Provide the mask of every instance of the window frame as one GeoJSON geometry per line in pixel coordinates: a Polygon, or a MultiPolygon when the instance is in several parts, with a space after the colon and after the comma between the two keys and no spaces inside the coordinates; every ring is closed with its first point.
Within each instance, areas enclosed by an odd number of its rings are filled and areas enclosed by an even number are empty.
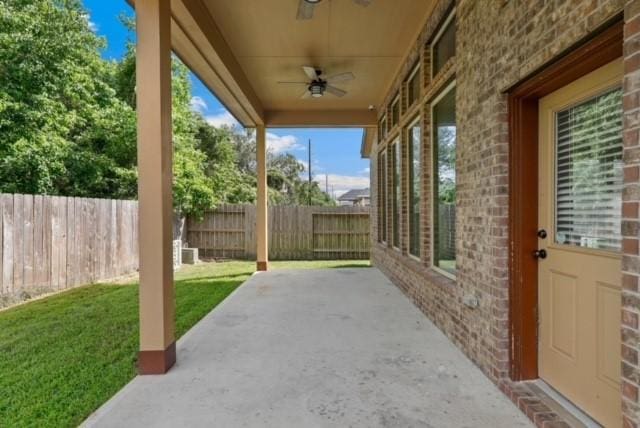
{"type": "Polygon", "coordinates": [[[407,94],[407,109],[408,109],[419,103],[422,91],[422,82],[418,81],[418,88],[417,86],[418,93],[414,95],[416,96],[412,103],[409,98],[411,83],[414,77],[419,74],[421,69],[421,65],[419,61],[414,65],[412,70],[408,76],[406,80],[407,94]]]}
{"type": "Polygon", "coordinates": [[[391,182],[393,190],[392,195],[391,220],[392,232],[389,241],[393,249],[400,251],[402,246],[402,186],[402,154],[401,139],[398,135],[390,145],[392,154],[391,161],[391,182]],[[397,243],[396,240],[396,232],[397,234],[397,243]]]}
{"type": "Polygon", "coordinates": [[[377,152],[376,159],[375,169],[376,175],[376,221],[377,229],[376,242],[380,243],[384,241],[382,241],[383,232],[382,227],[382,216],[381,209],[383,200],[382,193],[382,178],[381,174],[382,168],[382,150],[377,152]]]}
{"type": "MultiPolygon", "coordinates": [[[[430,71],[431,79],[435,78],[441,70],[438,70],[438,72],[435,72],[434,48],[437,43],[441,38],[448,27],[455,19],[456,13],[456,8],[454,7],[449,13],[447,17],[442,23],[429,45],[430,63],[430,71]]],[[[455,52],[454,55],[455,58],[455,52]]]]}
{"type": "Polygon", "coordinates": [[[380,119],[379,125],[380,129],[380,137],[379,141],[381,141],[381,142],[385,140],[388,134],[388,129],[387,114],[385,113],[380,119]]]}
{"type": "Polygon", "coordinates": [[[398,93],[393,99],[390,105],[390,130],[394,129],[400,124],[402,112],[401,113],[400,98],[400,93],[398,93]],[[396,119],[394,112],[397,105],[397,110],[398,114],[396,119]]]}
{"type": "MultiPolygon", "coordinates": [[[[436,127],[434,121],[434,109],[438,102],[456,88],[456,80],[454,79],[443,86],[441,90],[429,101],[430,127],[430,135],[432,146],[430,151],[431,167],[432,170],[430,188],[430,214],[433,220],[437,214],[437,205],[438,195],[436,195],[437,186],[435,184],[439,177],[437,170],[438,168],[436,153],[438,144],[436,140],[436,127]]],[[[430,268],[436,272],[450,279],[457,280],[457,266],[455,274],[445,270],[435,264],[435,257],[436,253],[435,248],[436,241],[435,237],[438,232],[436,229],[436,221],[432,220],[430,228],[431,235],[430,244],[430,268]]],[[[457,145],[457,132],[456,135],[456,153],[458,148],[457,145]]],[[[456,155],[456,176],[457,174],[457,162],[458,160],[456,155]]],[[[457,117],[456,119],[456,129],[457,127],[457,117]]],[[[457,179],[456,181],[456,189],[457,187],[457,179]]],[[[456,255],[456,263],[457,261],[457,253],[456,255]]]]}
{"type": "Polygon", "coordinates": [[[387,149],[386,147],[380,151],[380,159],[381,171],[379,171],[381,182],[382,191],[380,197],[382,204],[380,215],[381,215],[381,228],[380,243],[388,246],[388,190],[387,186],[388,182],[387,171],[388,173],[387,156],[387,149]]]}
{"type": "Polygon", "coordinates": [[[422,185],[424,174],[424,151],[425,147],[424,140],[424,133],[422,120],[422,116],[419,112],[416,117],[408,123],[406,130],[407,152],[408,156],[407,163],[409,167],[406,173],[408,178],[407,183],[408,187],[407,198],[407,210],[408,240],[407,253],[409,257],[417,261],[422,261],[423,256],[422,245],[423,230],[421,226],[423,215],[425,215],[422,210],[424,199],[423,193],[424,189],[422,185]],[[412,254],[411,245],[412,235],[411,231],[412,219],[411,212],[413,191],[412,193],[413,173],[413,168],[412,164],[413,156],[413,148],[412,129],[417,126],[420,128],[420,180],[421,186],[419,192],[420,195],[419,212],[420,219],[417,226],[418,230],[418,247],[419,255],[412,254]]]}

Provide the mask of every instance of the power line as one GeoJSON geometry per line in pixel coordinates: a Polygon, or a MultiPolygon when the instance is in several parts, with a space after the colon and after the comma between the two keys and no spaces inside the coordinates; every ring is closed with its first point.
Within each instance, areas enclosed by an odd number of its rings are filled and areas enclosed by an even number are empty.
{"type": "Polygon", "coordinates": [[[308,204],[310,207],[311,203],[311,189],[312,179],[311,148],[311,140],[309,137],[308,144],[308,204]]]}

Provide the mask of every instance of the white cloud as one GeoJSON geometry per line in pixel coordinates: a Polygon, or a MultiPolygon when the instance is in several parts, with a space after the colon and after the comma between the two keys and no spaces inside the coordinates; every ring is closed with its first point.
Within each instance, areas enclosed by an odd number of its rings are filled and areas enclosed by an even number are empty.
{"type": "Polygon", "coordinates": [[[360,174],[364,174],[363,175],[371,173],[370,172],[370,168],[368,167],[360,171],[360,174]]]}
{"type": "Polygon", "coordinates": [[[209,124],[215,127],[219,127],[224,126],[232,127],[240,126],[239,122],[227,111],[221,110],[218,114],[207,116],[206,119],[209,124]]]}
{"type": "Polygon", "coordinates": [[[206,102],[202,97],[198,96],[193,96],[190,101],[191,109],[197,112],[203,113],[207,110],[208,106],[206,102]]]}
{"type": "Polygon", "coordinates": [[[295,136],[291,135],[286,135],[280,136],[269,132],[266,134],[267,140],[267,147],[272,153],[277,154],[285,152],[294,150],[298,151],[300,150],[304,150],[304,146],[300,144],[295,136]]]}
{"type": "Polygon", "coordinates": [[[86,21],[89,28],[91,32],[97,33],[97,32],[99,29],[98,25],[93,21],[92,22],[90,14],[87,13],[83,15],[83,16],[86,21]]]}
{"type": "MultiPolygon", "coordinates": [[[[340,175],[334,174],[328,174],[328,183],[330,192],[333,191],[337,197],[352,189],[360,189],[369,188],[370,184],[369,177],[340,175]]],[[[314,181],[318,182],[319,186],[323,189],[325,188],[325,182],[327,175],[323,174],[318,174],[314,176],[314,181]]]]}

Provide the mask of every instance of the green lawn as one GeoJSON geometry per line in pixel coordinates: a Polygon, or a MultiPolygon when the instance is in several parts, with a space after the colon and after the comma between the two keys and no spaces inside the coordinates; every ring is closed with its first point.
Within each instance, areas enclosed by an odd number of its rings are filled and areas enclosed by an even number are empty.
{"type": "MultiPolygon", "coordinates": [[[[93,285],[78,288],[0,312],[0,427],[39,426],[76,426],[134,377],[138,342],[138,286],[134,283],[123,285],[93,285]]],[[[184,268],[176,274],[176,324],[178,337],[182,335],[251,275],[255,267],[255,262],[234,261],[222,263],[209,263],[184,268]]],[[[322,268],[368,266],[368,261],[311,261],[307,262],[272,262],[270,268],[322,268]]]]}

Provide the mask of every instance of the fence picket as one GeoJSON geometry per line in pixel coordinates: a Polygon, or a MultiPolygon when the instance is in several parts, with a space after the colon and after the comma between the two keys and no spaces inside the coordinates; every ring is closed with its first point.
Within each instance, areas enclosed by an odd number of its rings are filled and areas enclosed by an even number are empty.
{"type": "Polygon", "coordinates": [[[13,222],[13,195],[1,195],[0,198],[3,208],[2,212],[3,232],[3,262],[2,289],[3,293],[10,293],[13,289],[13,237],[14,233],[13,222]]]}

